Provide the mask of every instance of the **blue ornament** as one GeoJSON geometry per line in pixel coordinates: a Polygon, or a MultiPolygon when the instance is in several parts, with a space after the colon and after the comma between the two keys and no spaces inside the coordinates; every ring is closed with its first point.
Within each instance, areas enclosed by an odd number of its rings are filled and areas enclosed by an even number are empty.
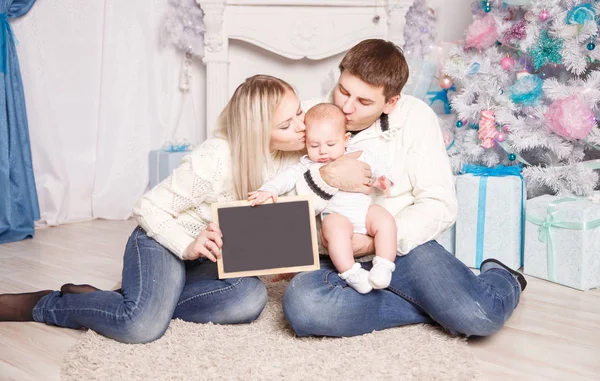
{"type": "Polygon", "coordinates": [[[537,45],[536,45],[529,50],[529,54],[533,59],[534,68],[537,70],[549,63],[562,64],[562,57],[561,53],[563,42],[560,38],[555,39],[550,37],[547,30],[544,30],[540,35],[537,45]]]}
{"type": "Polygon", "coordinates": [[[526,106],[533,106],[538,103],[542,95],[543,80],[536,75],[529,74],[520,76],[514,84],[508,89],[510,99],[516,104],[520,104],[526,106]]]}
{"type": "Polygon", "coordinates": [[[475,73],[479,72],[481,65],[477,62],[473,62],[475,63],[472,63],[467,71],[467,74],[472,75],[477,74],[475,73]]]}
{"type": "Polygon", "coordinates": [[[487,14],[488,13],[491,11],[491,6],[488,4],[486,4],[484,8],[484,10],[487,14]]]}
{"type": "Polygon", "coordinates": [[[579,24],[583,25],[587,21],[596,21],[596,16],[594,8],[590,3],[586,3],[575,6],[568,11],[566,18],[566,24],[579,24]]]}
{"type": "Polygon", "coordinates": [[[596,46],[595,43],[591,42],[587,44],[587,49],[590,51],[594,50],[596,46]]]}
{"type": "Polygon", "coordinates": [[[463,122],[460,120],[459,119],[456,123],[456,127],[459,128],[461,128],[463,126],[463,122]]]}
{"type": "Polygon", "coordinates": [[[474,130],[478,130],[479,129],[479,125],[477,124],[470,124],[469,127],[474,130]]]}
{"type": "Polygon", "coordinates": [[[512,153],[511,152],[508,156],[508,159],[511,161],[515,161],[516,159],[516,154],[512,153]]]}
{"type": "Polygon", "coordinates": [[[453,85],[448,89],[443,89],[440,91],[428,91],[426,95],[430,101],[430,105],[439,100],[444,104],[444,110],[445,114],[451,114],[451,106],[448,97],[448,91],[456,91],[455,85],[453,85]]]}

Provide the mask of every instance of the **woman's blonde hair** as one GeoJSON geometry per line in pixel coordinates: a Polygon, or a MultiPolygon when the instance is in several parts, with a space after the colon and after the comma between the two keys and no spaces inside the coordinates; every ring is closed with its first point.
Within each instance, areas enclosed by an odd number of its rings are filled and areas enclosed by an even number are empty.
{"type": "Polygon", "coordinates": [[[230,143],[234,192],[237,199],[246,200],[249,192],[257,190],[265,181],[264,171],[271,163],[272,155],[269,150],[271,131],[274,122],[272,118],[276,110],[287,91],[295,92],[290,85],[281,79],[266,75],[257,75],[246,79],[235,91],[228,103],[220,114],[216,135],[225,138],[230,143]]]}

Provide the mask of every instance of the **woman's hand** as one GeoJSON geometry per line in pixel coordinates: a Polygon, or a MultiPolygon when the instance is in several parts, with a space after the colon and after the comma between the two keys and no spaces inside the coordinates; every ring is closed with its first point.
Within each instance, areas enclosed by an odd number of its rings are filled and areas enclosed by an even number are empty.
{"type": "Polygon", "coordinates": [[[210,222],[206,229],[199,233],[195,240],[186,248],[183,254],[183,260],[194,260],[203,256],[215,263],[221,256],[221,249],[223,245],[222,237],[222,233],[219,227],[214,222],[210,222]]]}
{"type": "Polygon", "coordinates": [[[350,192],[358,192],[366,194],[371,194],[371,181],[372,173],[369,165],[356,159],[363,153],[359,151],[342,156],[319,169],[322,179],[329,185],[340,190],[350,192]]]}
{"type": "Polygon", "coordinates": [[[273,193],[266,191],[262,191],[258,191],[250,192],[248,197],[248,201],[253,201],[251,205],[251,206],[255,206],[263,203],[270,199],[272,199],[273,203],[277,203],[277,195],[273,193]]]}

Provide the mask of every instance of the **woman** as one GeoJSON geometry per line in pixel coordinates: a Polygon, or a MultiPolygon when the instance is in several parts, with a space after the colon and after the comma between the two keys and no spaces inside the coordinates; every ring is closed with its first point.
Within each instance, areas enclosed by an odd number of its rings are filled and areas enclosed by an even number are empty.
{"type": "Polygon", "coordinates": [[[259,279],[254,277],[217,280],[216,263],[223,242],[221,231],[211,220],[211,203],[217,201],[243,200],[279,170],[298,161],[297,151],[304,149],[304,116],[298,99],[290,85],[279,79],[259,74],[248,79],[238,87],[220,116],[218,129],[214,138],[209,139],[183,159],[182,163],[168,178],[144,195],[134,208],[134,215],[139,225],[133,232],[125,249],[121,288],[119,292],[99,290],[89,285],[63,285],[61,292],[47,290],[33,293],[0,295],[0,321],[35,321],[70,328],[90,328],[105,336],[127,343],[145,343],[161,338],[173,318],[200,323],[211,322],[224,324],[245,323],[255,320],[263,310],[267,299],[266,289],[259,279]]]}

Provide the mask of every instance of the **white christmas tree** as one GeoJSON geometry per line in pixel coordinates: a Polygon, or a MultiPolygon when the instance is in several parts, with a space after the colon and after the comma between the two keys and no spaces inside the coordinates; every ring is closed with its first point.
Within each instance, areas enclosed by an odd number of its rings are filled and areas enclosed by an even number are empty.
{"type": "Polygon", "coordinates": [[[407,58],[413,60],[421,60],[430,53],[431,53],[435,45],[437,37],[437,26],[436,28],[437,18],[433,8],[428,7],[425,0],[416,0],[409,9],[406,15],[406,22],[404,30],[404,34],[405,44],[403,48],[404,53],[407,58]]]}
{"type": "Polygon", "coordinates": [[[600,164],[591,160],[600,157],[600,132],[597,125],[600,102],[600,48],[598,41],[600,5],[599,1],[555,0],[535,0],[524,6],[509,5],[516,0],[477,2],[473,10],[474,20],[468,29],[464,45],[451,51],[444,67],[444,73],[450,77],[459,88],[457,92],[450,95],[454,116],[442,118],[444,134],[453,138],[447,148],[455,171],[459,172],[464,164],[469,163],[487,166],[525,164],[523,173],[530,198],[543,193],[589,195],[598,186],[598,173],[594,171],[600,164]]]}

